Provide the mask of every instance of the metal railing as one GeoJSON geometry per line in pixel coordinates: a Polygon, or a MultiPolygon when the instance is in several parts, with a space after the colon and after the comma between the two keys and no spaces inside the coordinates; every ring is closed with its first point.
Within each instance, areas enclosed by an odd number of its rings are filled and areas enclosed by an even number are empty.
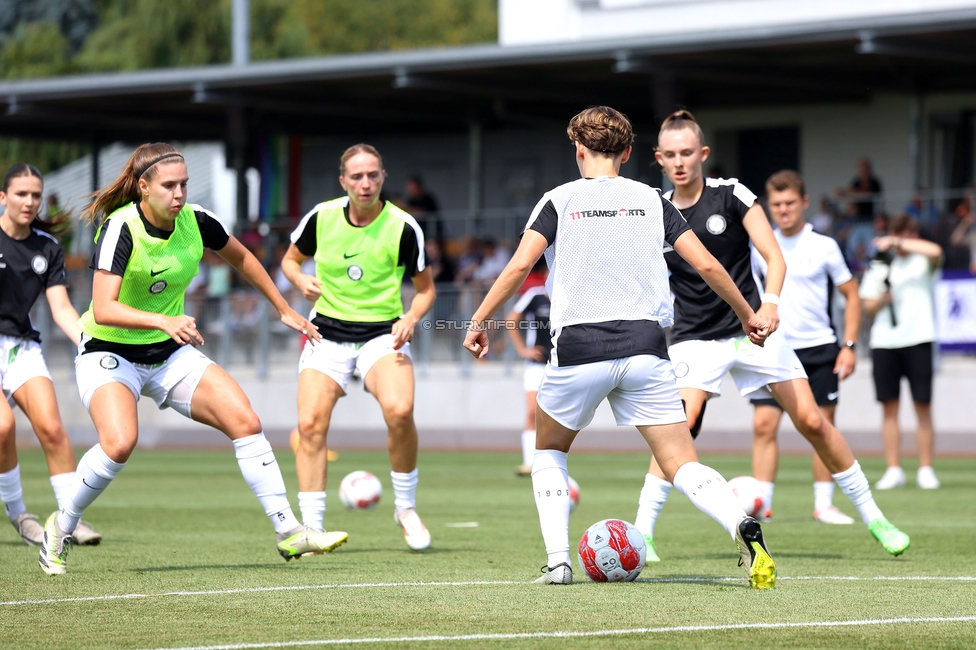
{"type": "MultiPolygon", "coordinates": [[[[270,304],[256,290],[249,288],[234,290],[223,296],[190,295],[186,300],[186,313],[196,317],[198,328],[205,340],[202,351],[224,368],[251,368],[259,378],[266,378],[273,369],[296,368],[302,345],[301,335],[283,324],[270,304]]],[[[425,375],[432,363],[456,363],[462,376],[470,373],[475,361],[462,347],[464,321],[472,315],[486,292],[482,287],[460,287],[447,283],[437,285],[437,299],[431,311],[415,329],[411,350],[418,374],[425,375]]],[[[67,337],[54,323],[46,300],[40,299],[32,311],[32,323],[41,332],[43,349],[48,366],[54,369],[73,368],[76,350],[67,337]]],[[[90,273],[78,272],[69,273],[69,296],[80,314],[86,310],[90,301],[90,273]]],[[[509,370],[518,359],[504,331],[500,330],[492,334],[492,351],[488,363],[504,363],[509,370]]],[[[292,307],[302,314],[309,313],[309,303],[300,297],[289,296],[292,307]]],[[[403,290],[404,305],[408,307],[415,291],[406,284],[403,290]]],[[[502,319],[507,311],[495,316],[502,319]]]]}

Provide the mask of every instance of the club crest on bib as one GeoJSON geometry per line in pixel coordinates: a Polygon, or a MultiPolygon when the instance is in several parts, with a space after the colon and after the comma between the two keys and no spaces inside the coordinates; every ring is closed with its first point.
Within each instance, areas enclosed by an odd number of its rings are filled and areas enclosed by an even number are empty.
{"type": "Polygon", "coordinates": [[[347,268],[347,274],[350,279],[357,282],[362,279],[363,275],[363,271],[361,267],[357,265],[352,265],[347,268]]]}
{"type": "Polygon", "coordinates": [[[40,255],[35,255],[31,261],[31,267],[34,272],[39,275],[44,273],[48,267],[48,261],[44,256],[40,255]]]}
{"type": "Polygon", "coordinates": [[[722,234],[726,230],[727,222],[724,216],[717,214],[712,214],[706,221],[706,228],[708,232],[714,235],[722,234]]]}
{"type": "Polygon", "coordinates": [[[168,284],[165,280],[158,280],[152,284],[149,288],[149,292],[154,295],[159,294],[167,288],[168,284]]]}

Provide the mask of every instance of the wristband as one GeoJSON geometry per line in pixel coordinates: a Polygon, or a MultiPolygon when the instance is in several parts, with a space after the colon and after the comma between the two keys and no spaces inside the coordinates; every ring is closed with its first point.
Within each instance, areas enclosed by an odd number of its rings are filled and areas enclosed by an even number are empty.
{"type": "Polygon", "coordinates": [[[769,303],[775,305],[779,305],[779,296],[772,293],[767,292],[762,294],[761,303],[769,303]]]}

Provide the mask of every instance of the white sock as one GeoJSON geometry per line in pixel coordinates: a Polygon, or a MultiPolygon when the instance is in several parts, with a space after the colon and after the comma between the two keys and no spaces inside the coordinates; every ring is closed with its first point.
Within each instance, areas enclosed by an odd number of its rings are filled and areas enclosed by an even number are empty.
{"type": "Polygon", "coordinates": [[[547,450],[535,450],[532,473],[532,484],[544,541],[548,557],[548,567],[554,567],[561,563],[570,564],[568,531],[570,508],[567,462],[567,452],[547,450]]]}
{"type": "Polygon", "coordinates": [[[534,461],[535,446],[536,440],[536,431],[532,429],[525,429],[522,433],[521,440],[522,444],[523,464],[528,465],[532,465],[534,461]]]}
{"type": "Polygon", "coordinates": [[[19,463],[11,470],[4,473],[0,473],[0,499],[5,505],[7,515],[11,520],[27,510],[22,498],[23,496],[20,475],[19,463]]]}
{"type": "Polygon", "coordinates": [[[50,476],[50,480],[58,505],[59,509],[64,509],[72,495],[74,483],[76,479],[76,472],[73,471],[50,476]]]}
{"type": "Polygon", "coordinates": [[[687,462],[679,468],[674,477],[674,487],[691,500],[697,508],[720,523],[734,540],[736,535],[736,526],[740,519],[747,516],[741,507],[725,479],[715,470],[696,462],[687,462]]]}
{"type": "Polygon", "coordinates": [[[237,460],[243,477],[261,504],[274,526],[276,533],[289,532],[300,525],[289,504],[283,479],[271,446],[262,432],[233,441],[237,460]]]}
{"type": "Polygon", "coordinates": [[[320,531],[324,531],[324,514],[326,510],[326,491],[318,492],[298,492],[298,499],[299,507],[304,525],[315,530],[320,531]]]}
{"type": "Polygon", "coordinates": [[[842,472],[832,475],[837,484],[857,508],[864,523],[868,524],[875,519],[883,517],[883,514],[875,502],[867,479],[860,467],[859,463],[855,460],[854,464],[848,469],[842,472]]]}
{"type": "Polygon", "coordinates": [[[664,506],[672,487],[671,483],[648,472],[639,498],[639,505],[636,517],[635,525],[642,534],[653,537],[656,520],[664,506]]]}
{"type": "Polygon", "coordinates": [[[832,507],[832,499],[834,491],[835,482],[815,482],[813,483],[814,493],[814,510],[821,511],[832,507]]]}
{"type": "Polygon", "coordinates": [[[757,481],[764,500],[764,512],[772,509],[773,496],[774,492],[774,482],[757,481]]]}
{"type": "Polygon", "coordinates": [[[58,517],[58,524],[62,530],[69,533],[73,532],[84,511],[96,500],[125,466],[125,463],[118,463],[109,458],[100,445],[96,444],[79,461],[72,486],[58,517]]]}
{"type": "Polygon", "coordinates": [[[416,491],[418,480],[418,468],[416,468],[408,473],[403,473],[391,471],[391,476],[394,493],[394,504],[397,511],[405,509],[416,509],[416,491]]]}

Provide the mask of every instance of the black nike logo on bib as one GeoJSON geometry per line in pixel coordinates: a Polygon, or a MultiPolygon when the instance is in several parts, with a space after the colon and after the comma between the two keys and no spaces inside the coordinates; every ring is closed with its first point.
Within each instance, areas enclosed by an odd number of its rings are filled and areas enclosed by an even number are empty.
{"type": "Polygon", "coordinates": [[[167,268],[157,271],[150,271],[150,277],[154,277],[168,270],[169,270],[168,266],[167,268]]]}
{"type": "Polygon", "coordinates": [[[362,253],[360,252],[361,253],[356,253],[351,255],[347,254],[344,253],[343,255],[344,259],[349,259],[353,257],[357,256],[362,253]]]}

